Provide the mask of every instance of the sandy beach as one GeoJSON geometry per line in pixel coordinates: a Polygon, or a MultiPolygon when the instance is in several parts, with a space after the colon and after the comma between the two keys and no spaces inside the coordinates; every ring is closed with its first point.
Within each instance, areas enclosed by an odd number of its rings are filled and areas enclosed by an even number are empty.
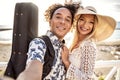
{"type": "MultiPolygon", "coordinates": [[[[11,54],[11,44],[5,44],[1,43],[0,46],[0,62],[8,62],[9,59],[11,54]]],[[[2,76],[6,68],[6,66],[0,66],[0,78],[2,76]]]]}
{"type": "Polygon", "coordinates": [[[8,61],[11,53],[11,44],[0,44],[0,62],[4,62],[8,61]]]}

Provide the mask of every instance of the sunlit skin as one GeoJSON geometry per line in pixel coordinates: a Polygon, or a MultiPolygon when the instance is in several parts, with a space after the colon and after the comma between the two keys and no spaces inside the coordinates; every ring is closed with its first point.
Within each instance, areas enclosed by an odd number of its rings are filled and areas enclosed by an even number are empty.
{"type": "Polygon", "coordinates": [[[65,8],[60,8],[56,10],[53,15],[52,19],[50,21],[50,25],[51,29],[50,29],[59,39],[63,39],[63,38],[69,31],[72,25],[72,16],[69,10],[65,8]]]}
{"type": "Polygon", "coordinates": [[[78,24],[77,29],[79,33],[80,37],[84,37],[88,35],[90,34],[88,33],[91,33],[94,27],[95,19],[95,15],[89,14],[85,14],[81,15],[78,21],[78,24]]]}
{"type": "MultiPolygon", "coordinates": [[[[95,19],[95,15],[87,14],[83,14],[83,16],[82,14],[78,20],[77,26],[78,34],[78,41],[75,47],[74,45],[74,49],[75,48],[79,47],[79,45],[81,42],[82,41],[88,36],[86,35],[89,35],[92,31],[94,27],[95,19]]],[[[69,56],[68,58],[69,52],[69,51],[67,47],[65,46],[64,46],[62,51],[63,55],[62,53],[62,59],[66,67],[67,70],[70,64],[70,61],[68,60],[69,56]]]]}

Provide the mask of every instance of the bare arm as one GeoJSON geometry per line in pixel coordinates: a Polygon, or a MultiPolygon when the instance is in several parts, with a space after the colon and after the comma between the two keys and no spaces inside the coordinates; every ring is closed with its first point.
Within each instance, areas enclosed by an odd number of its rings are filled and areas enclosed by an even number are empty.
{"type": "Polygon", "coordinates": [[[35,39],[30,42],[28,53],[28,57],[26,65],[27,63],[26,68],[18,77],[17,80],[41,80],[42,74],[43,65],[44,61],[44,57],[46,49],[46,47],[45,43],[42,39],[38,38],[35,39]]]}
{"type": "Polygon", "coordinates": [[[18,76],[17,80],[41,80],[42,78],[42,70],[43,66],[41,62],[37,60],[34,60],[30,62],[27,66],[25,70],[18,76]]]}

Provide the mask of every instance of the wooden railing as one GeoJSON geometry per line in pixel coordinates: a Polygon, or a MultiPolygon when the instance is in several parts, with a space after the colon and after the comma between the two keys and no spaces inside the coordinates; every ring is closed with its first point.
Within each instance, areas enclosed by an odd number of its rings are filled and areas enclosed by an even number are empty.
{"type": "Polygon", "coordinates": [[[112,68],[105,78],[105,80],[111,80],[111,79],[116,72],[117,74],[116,75],[116,79],[114,80],[120,80],[120,60],[108,60],[104,61],[96,61],[95,66],[95,68],[103,68],[112,67],[112,68]]]}

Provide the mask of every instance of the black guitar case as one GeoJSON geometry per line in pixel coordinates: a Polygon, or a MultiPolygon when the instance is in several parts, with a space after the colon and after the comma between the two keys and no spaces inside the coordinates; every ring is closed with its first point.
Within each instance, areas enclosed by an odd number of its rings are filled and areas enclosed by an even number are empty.
{"type": "Polygon", "coordinates": [[[14,18],[13,32],[12,45],[11,57],[10,57],[6,70],[4,74],[5,76],[12,77],[12,78],[16,79],[21,72],[25,69],[27,56],[28,47],[30,42],[33,38],[38,37],[38,8],[35,4],[31,3],[16,3],[15,7],[14,18]]]}

